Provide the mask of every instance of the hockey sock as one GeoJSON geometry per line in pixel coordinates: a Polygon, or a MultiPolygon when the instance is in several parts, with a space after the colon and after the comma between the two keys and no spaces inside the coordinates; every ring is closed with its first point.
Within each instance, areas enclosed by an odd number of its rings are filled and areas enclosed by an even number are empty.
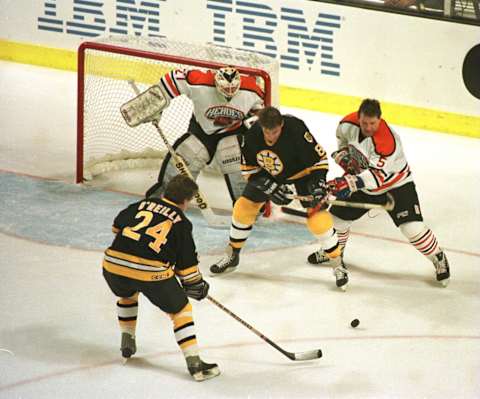
{"type": "Polygon", "coordinates": [[[230,229],[230,238],[229,236],[230,245],[234,251],[238,251],[238,252],[242,249],[252,230],[253,225],[246,225],[239,222],[232,216],[232,223],[230,229]]]}
{"type": "Polygon", "coordinates": [[[263,204],[254,202],[242,196],[235,202],[235,203],[232,215],[232,222],[230,230],[230,246],[235,249],[241,249],[244,245],[250,234],[258,213],[263,204]]]}
{"type": "Polygon", "coordinates": [[[199,352],[197,341],[195,333],[195,328],[192,313],[192,307],[190,303],[187,304],[180,312],[170,315],[174,325],[174,332],[176,340],[185,357],[194,356],[198,356],[199,352]]]}
{"type": "Polygon", "coordinates": [[[136,324],[137,320],[138,308],[138,293],[131,297],[125,298],[120,298],[117,302],[117,312],[120,329],[122,333],[126,332],[132,336],[135,336],[136,324]]]}
{"type": "Polygon", "coordinates": [[[337,230],[336,232],[338,237],[339,245],[341,249],[342,253],[343,253],[345,247],[349,237],[350,231],[350,229],[346,229],[348,230],[342,231],[337,230]]]}
{"type": "Polygon", "coordinates": [[[402,232],[413,246],[421,253],[428,258],[432,260],[437,253],[441,251],[436,237],[432,231],[421,222],[410,222],[404,224],[400,226],[402,232]]]}

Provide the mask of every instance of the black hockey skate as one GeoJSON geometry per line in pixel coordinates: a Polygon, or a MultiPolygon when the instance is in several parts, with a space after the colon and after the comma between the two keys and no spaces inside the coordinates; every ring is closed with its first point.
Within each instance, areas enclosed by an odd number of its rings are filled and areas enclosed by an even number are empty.
{"type": "Polygon", "coordinates": [[[231,272],[235,270],[239,263],[239,250],[235,250],[229,245],[226,250],[226,252],[223,257],[223,258],[219,260],[216,264],[213,264],[210,268],[210,272],[214,275],[222,274],[231,272]]]}
{"type": "Polygon", "coordinates": [[[128,359],[136,353],[136,346],[135,337],[129,334],[129,333],[123,332],[121,338],[121,347],[120,349],[122,353],[122,356],[125,360],[128,359]]]}
{"type": "Polygon", "coordinates": [[[308,256],[307,260],[310,264],[317,265],[329,262],[329,258],[327,257],[322,249],[321,249],[317,251],[312,253],[308,256]]]}
{"type": "Polygon", "coordinates": [[[191,356],[186,358],[188,368],[189,372],[196,381],[203,381],[218,376],[220,373],[220,371],[217,364],[213,363],[213,364],[206,363],[201,360],[199,356],[191,356]]]}
{"type": "Polygon", "coordinates": [[[448,286],[450,275],[449,264],[447,259],[443,251],[436,254],[433,263],[435,267],[436,273],[436,280],[444,287],[448,286]]]}

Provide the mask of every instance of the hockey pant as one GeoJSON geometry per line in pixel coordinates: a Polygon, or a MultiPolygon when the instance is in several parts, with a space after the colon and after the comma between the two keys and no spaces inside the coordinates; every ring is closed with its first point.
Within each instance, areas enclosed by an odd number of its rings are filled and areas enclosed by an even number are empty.
{"type": "MultiPolygon", "coordinates": [[[[173,146],[177,155],[181,156],[185,161],[194,180],[197,180],[199,174],[209,163],[214,162],[215,169],[219,170],[224,176],[230,196],[233,202],[241,195],[246,184],[240,172],[240,147],[236,136],[230,136],[222,137],[216,144],[216,153],[213,160],[206,146],[194,135],[187,133],[178,139],[173,146]]],[[[164,188],[169,181],[179,172],[174,163],[171,154],[168,152],[162,164],[158,180],[164,188]]]]}

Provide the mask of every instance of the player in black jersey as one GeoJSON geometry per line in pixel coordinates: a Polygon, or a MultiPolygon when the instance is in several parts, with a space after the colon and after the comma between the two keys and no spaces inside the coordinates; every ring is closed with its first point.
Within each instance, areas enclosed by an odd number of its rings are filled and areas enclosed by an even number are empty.
{"type": "Polygon", "coordinates": [[[178,175],[169,182],[162,197],[158,196],[159,183],[152,189],[149,197],[130,205],[119,213],[113,223],[113,231],[116,235],[112,244],[105,252],[103,263],[103,275],[113,293],[118,297],[117,307],[118,317],[121,333],[121,353],[126,360],[136,352],[135,334],[138,308],[138,297],[140,292],[151,302],[171,317],[177,342],[185,357],[190,374],[198,381],[214,377],[220,373],[217,365],[205,363],[200,359],[189,297],[199,300],[207,297],[209,286],[200,273],[195,245],[192,234],[192,224],[184,214],[189,202],[198,191],[198,186],[194,181],[184,175],[178,175]]]}
{"type": "Polygon", "coordinates": [[[299,196],[312,196],[312,201],[301,201],[302,206],[310,210],[310,216],[307,220],[307,225],[312,234],[318,238],[322,247],[331,260],[338,287],[345,289],[348,282],[348,276],[342,264],[337,238],[330,213],[323,208],[317,209],[318,205],[325,202],[327,191],[325,180],[328,169],[328,160],[325,150],[316,141],[303,121],[291,115],[282,115],[279,110],[273,107],[267,107],[259,112],[257,121],[243,137],[241,166],[243,175],[249,180],[242,195],[235,203],[233,211],[230,232],[230,240],[225,256],[209,269],[214,275],[235,270],[239,263],[239,254],[251,231],[258,212],[268,198],[278,205],[285,205],[291,202],[293,193],[286,185],[293,184],[299,196]]]}

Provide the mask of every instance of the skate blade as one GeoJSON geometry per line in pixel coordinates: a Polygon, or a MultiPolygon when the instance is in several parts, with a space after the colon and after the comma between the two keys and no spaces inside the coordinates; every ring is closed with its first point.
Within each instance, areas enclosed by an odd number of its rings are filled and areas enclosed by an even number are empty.
{"type": "Polygon", "coordinates": [[[231,268],[227,268],[225,271],[218,273],[214,273],[216,272],[209,271],[209,276],[212,277],[218,277],[224,275],[229,274],[235,271],[237,267],[229,267],[231,268]]]}
{"type": "Polygon", "coordinates": [[[211,369],[206,371],[200,371],[198,372],[193,374],[192,377],[198,382],[204,381],[215,377],[219,375],[220,375],[220,371],[218,367],[215,367],[211,369]]]}
{"type": "Polygon", "coordinates": [[[444,279],[440,281],[439,282],[442,287],[445,288],[448,286],[449,282],[449,278],[445,279],[444,279]]]}

